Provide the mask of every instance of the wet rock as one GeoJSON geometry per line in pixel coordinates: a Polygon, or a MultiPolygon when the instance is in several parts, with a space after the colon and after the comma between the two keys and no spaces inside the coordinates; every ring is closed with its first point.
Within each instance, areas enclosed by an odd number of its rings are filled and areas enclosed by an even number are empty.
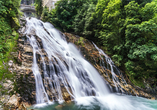
{"type": "Polygon", "coordinates": [[[57,110],[62,110],[63,106],[64,105],[58,105],[54,108],[57,110]]]}
{"type": "Polygon", "coordinates": [[[9,67],[13,67],[13,61],[11,59],[8,63],[9,67]]]}
{"type": "Polygon", "coordinates": [[[18,46],[20,51],[24,51],[22,50],[24,45],[23,45],[19,43],[18,46]]]}
{"type": "Polygon", "coordinates": [[[72,99],[69,97],[71,97],[69,93],[67,92],[63,92],[63,96],[65,101],[68,101],[72,99]]]}
{"type": "Polygon", "coordinates": [[[35,88],[35,81],[33,73],[31,69],[32,68],[33,58],[33,52],[32,48],[27,40],[25,35],[22,33],[25,31],[25,27],[22,27],[20,32],[21,34],[18,41],[19,49],[19,54],[21,61],[21,65],[16,66],[16,82],[17,84],[16,85],[18,90],[18,94],[19,93],[21,97],[23,102],[22,102],[23,104],[19,107],[24,107],[26,103],[27,106],[28,105],[37,103],[35,101],[35,93],[36,95],[35,88]]]}
{"type": "Polygon", "coordinates": [[[28,46],[24,46],[24,52],[29,52],[33,53],[32,47],[28,46]]]}
{"type": "Polygon", "coordinates": [[[20,33],[24,33],[26,29],[27,28],[23,27],[22,28],[20,31],[20,33]]]}
{"type": "Polygon", "coordinates": [[[23,46],[25,41],[23,40],[25,39],[18,39],[18,42],[22,44],[23,46]]]}

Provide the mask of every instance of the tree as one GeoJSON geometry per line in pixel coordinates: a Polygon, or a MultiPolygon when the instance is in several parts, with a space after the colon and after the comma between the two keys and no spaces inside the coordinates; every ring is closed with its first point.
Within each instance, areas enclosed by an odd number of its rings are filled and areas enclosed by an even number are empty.
{"type": "Polygon", "coordinates": [[[95,24],[94,23],[92,19],[92,16],[95,11],[96,4],[97,0],[92,0],[88,2],[84,4],[83,4],[82,8],[79,9],[77,15],[75,17],[73,25],[74,29],[74,30],[76,33],[77,34],[82,35],[87,37],[85,38],[92,39],[93,39],[94,33],[94,28],[93,28],[95,24]]]}
{"type": "Polygon", "coordinates": [[[157,55],[157,41],[156,43],[157,36],[156,32],[157,28],[156,20],[153,18],[156,17],[156,12],[157,7],[155,2],[148,3],[141,9],[140,9],[138,4],[133,2],[131,2],[126,6],[125,6],[127,18],[126,23],[126,42],[125,46],[129,52],[128,53],[128,62],[125,63],[127,71],[135,78],[140,79],[143,77],[143,78],[154,77],[156,74],[156,69],[155,65],[157,65],[157,59],[156,61],[157,55]],[[145,13],[149,13],[148,15],[145,13]]]}
{"type": "Polygon", "coordinates": [[[35,0],[35,7],[37,16],[39,16],[40,17],[42,13],[43,9],[42,3],[43,5],[42,1],[43,2],[42,0],[35,0]]]}

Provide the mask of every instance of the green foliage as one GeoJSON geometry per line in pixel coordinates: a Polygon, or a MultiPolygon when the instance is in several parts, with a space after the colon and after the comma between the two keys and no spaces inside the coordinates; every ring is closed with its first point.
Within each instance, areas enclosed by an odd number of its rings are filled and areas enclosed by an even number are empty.
{"type": "Polygon", "coordinates": [[[117,51],[119,54],[122,47],[123,47],[122,45],[120,29],[121,29],[121,22],[124,22],[120,19],[121,17],[121,12],[120,14],[121,9],[120,11],[121,0],[113,0],[109,2],[108,2],[107,6],[104,7],[106,7],[103,11],[102,17],[102,21],[101,24],[102,28],[99,33],[100,33],[99,39],[100,38],[101,38],[105,47],[107,47],[107,51],[109,51],[113,53],[115,52],[113,51],[117,51]]]}
{"type": "Polygon", "coordinates": [[[92,15],[95,10],[97,0],[91,0],[91,1],[84,4],[83,4],[82,8],[79,9],[77,15],[75,17],[73,25],[74,29],[74,30],[77,34],[85,36],[90,39],[94,32],[94,28],[92,27],[94,27],[94,23],[92,17],[92,15]]]}
{"type": "MultiPolygon", "coordinates": [[[[73,22],[77,13],[77,10],[82,7],[82,5],[87,1],[85,0],[61,0],[57,2],[56,5],[55,9],[54,9],[49,12],[46,13],[48,14],[46,14],[44,9],[43,13],[47,15],[47,19],[49,19],[49,22],[53,23],[51,24],[55,24],[59,27],[63,29],[62,30],[70,32],[74,31],[73,26],[73,22]]],[[[44,21],[44,17],[42,15],[42,17],[44,21]]]]}
{"type": "Polygon", "coordinates": [[[35,0],[35,7],[37,16],[41,16],[43,9],[42,3],[43,4],[42,2],[44,1],[40,0],[35,0]]]}
{"type": "Polygon", "coordinates": [[[142,7],[142,3],[138,4],[137,2],[133,1],[124,4],[124,1],[119,0],[115,0],[103,1],[99,0],[96,9],[95,15],[100,18],[101,24],[96,24],[102,28],[98,28],[97,32],[100,32],[97,36],[101,39],[103,44],[106,48],[106,52],[111,55],[117,66],[122,66],[120,67],[125,68],[126,72],[128,72],[130,77],[136,79],[140,80],[143,78],[147,79],[148,77],[152,77],[156,76],[156,72],[157,70],[155,67],[157,66],[156,57],[157,53],[156,48],[157,34],[156,32],[157,26],[155,18],[156,18],[156,1],[154,1],[150,3],[148,3],[142,7]],[[148,15],[146,14],[149,13],[148,15]]]}
{"type": "Polygon", "coordinates": [[[19,14],[19,8],[21,1],[22,0],[0,0],[0,8],[1,6],[0,11],[0,81],[3,77],[4,79],[4,73],[8,72],[7,67],[3,64],[8,61],[11,57],[10,53],[13,49],[15,47],[18,36],[18,35],[15,30],[20,26],[19,23],[18,18],[17,18],[19,14]]]}
{"type": "Polygon", "coordinates": [[[83,5],[84,1],[85,0],[78,0],[80,1],[76,0],[65,0],[57,2],[56,9],[55,7],[56,13],[56,15],[58,19],[58,21],[60,24],[60,25],[64,30],[65,31],[73,31],[73,26],[72,24],[77,13],[77,10],[83,5]]]}
{"type": "Polygon", "coordinates": [[[21,0],[20,1],[18,0],[0,0],[0,8],[1,6],[0,11],[0,16],[3,17],[10,17],[8,18],[12,17],[16,17],[18,13],[18,9],[20,5],[21,0]]]}
{"type": "Polygon", "coordinates": [[[84,48],[84,43],[85,39],[82,37],[80,37],[77,43],[79,45],[83,46],[84,48]]]}
{"type": "Polygon", "coordinates": [[[0,42],[4,42],[2,43],[4,44],[0,43],[1,44],[0,47],[3,47],[1,48],[0,49],[0,56],[1,54],[0,61],[0,80],[3,78],[10,78],[14,75],[12,74],[8,71],[8,67],[3,63],[10,61],[8,60],[12,59],[12,55],[9,54],[14,50],[15,52],[15,48],[17,44],[17,40],[19,35],[14,30],[13,35],[10,34],[12,33],[9,33],[5,36],[9,36],[4,38],[6,39],[1,40],[3,39],[0,39],[0,42]],[[5,74],[6,73],[8,74],[5,74]]]}
{"type": "MultiPolygon", "coordinates": [[[[154,21],[154,17],[156,14],[156,6],[152,4],[154,4],[154,2],[153,2],[146,4],[142,9],[138,8],[137,9],[137,4],[136,7],[135,9],[134,7],[134,13],[136,14],[129,15],[128,14],[127,19],[129,18],[131,22],[130,23],[126,25],[126,41],[125,46],[128,51],[128,57],[131,61],[126,62],[125,65],[127,70],[136,78],[145,78],[152,77],[156,76],[156,70],[157,70],[155,66],[157,64],[156,59],[157,52],[156,49],[156,34],[155,30],[157,29],[157,22],[154,21]],[[144,16],[148,12],[150,12],[148,16],[150,17],[144,16]],[[133,68],[132,69],[130,65],[133,65],[135,67],[133,68]],[[131,64],[129,62],[133,62],[131,64]],[[132,19],[133,18],[135,19],[132,19]]],[[[130,9],[126,7],[131,7],[130,2],[125,8],[125,9],[130,11],[132,9],[130,9]]],[[[135,5],[132,1],[132,5],[135,5]]]]}

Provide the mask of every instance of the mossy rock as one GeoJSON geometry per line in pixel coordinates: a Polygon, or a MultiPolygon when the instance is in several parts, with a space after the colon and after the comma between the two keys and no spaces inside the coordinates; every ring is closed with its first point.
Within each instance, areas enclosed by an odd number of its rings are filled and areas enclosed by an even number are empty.
{"type": "Polygon", "coordinates": [[[17,29],[20,27],[20,23],[17,17],[12,17],[13,22],[12,23],[12,28],[13,26],[16,30],[17,29]]]}

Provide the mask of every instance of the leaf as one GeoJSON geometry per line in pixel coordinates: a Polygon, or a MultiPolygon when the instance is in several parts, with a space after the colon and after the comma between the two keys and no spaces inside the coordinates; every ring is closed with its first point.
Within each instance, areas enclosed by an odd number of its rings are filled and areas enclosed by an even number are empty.
{"type": "Polygon", "coordinates": [[[15,30],[12,32],[13,37],[14,36],[18,35],[17,34],[15,30]]]}

